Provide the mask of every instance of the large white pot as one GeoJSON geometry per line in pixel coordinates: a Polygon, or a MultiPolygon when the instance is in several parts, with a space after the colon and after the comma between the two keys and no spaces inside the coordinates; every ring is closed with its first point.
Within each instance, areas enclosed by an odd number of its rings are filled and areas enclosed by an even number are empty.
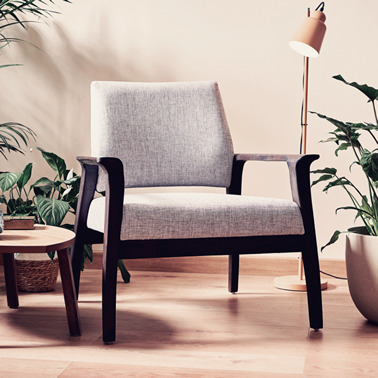
{"type": "Polygon", "coordinates": [[[346,238],[346,264],[349,290],[353,301],[357,308],[365,318],[373,322],[378,323],[378,237],[353,233],[349,233],[346,238]]]}

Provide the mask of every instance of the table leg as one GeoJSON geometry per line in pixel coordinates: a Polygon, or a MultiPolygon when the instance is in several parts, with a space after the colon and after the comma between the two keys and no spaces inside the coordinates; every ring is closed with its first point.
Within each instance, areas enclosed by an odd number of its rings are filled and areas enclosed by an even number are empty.
{"type": "Polygon", "coordinates": [[[14,253],[4,253],[3,255],[4,273],[8,306],[11,308],[18,308],[19,304],[18,297],[17,280],[16,275],[16,271],[14,257],[14,253]]]}
{"type": "Polygon", "coordinates": [[[68,323],[71,336],[81,336],[81,329],[78,309],[76,292],[74,284],[71,264],[69,254],[68,248],[58,251],[58,256],[61,278],[66,310],[68,323]]]}

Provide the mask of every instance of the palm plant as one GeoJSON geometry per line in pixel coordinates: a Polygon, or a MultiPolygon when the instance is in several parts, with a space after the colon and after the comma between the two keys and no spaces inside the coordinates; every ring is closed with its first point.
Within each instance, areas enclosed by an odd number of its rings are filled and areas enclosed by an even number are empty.
{"type": "MultiPolygon", "coordinates": [[[[0,51],[11,43],[18,42],[26,42],[18,37],[7,36],[6,31],[18,27],[26,28],[26,23],[32,22],[36,22],[36,20],[48,17],[57,12],[53,10],[49,9],[49,3],[54,4],[54,0],[0,0],[0,51]],[[32,19],[26,20],[23,18],[31,16],[32,19]]],[[[30,138],[35,139],[35,133],[28,127],[22,124],[15,122],[0,123],[0,154],[6,159],[6,153],[15,152],[23,153],[21,147],[22,143],[26,146],[30,138]]],[[[2,64],[0,68],[15,66],[19,64],[2,64]]],[[[61,0],[65,2],[71,2],[68,0],[61,0]]]]}
{"type": "Polygon", "coordinates": [[[340,210],[351,210],[356,213],[356,217],[362,221],[363,226],[350,228],[348,231],[342,231],[336,230],[333,234],[330,240],[322,249],[338,240],[339,236],[342,232],[351,232],[362,233],[375,236],[378,236],[378,119],[375,101],[378,100],[378,90],[365,84],[362,85],[355,82],[348,82],[340,75],[332,77],[342,82],[347,85],[357,89],[364,94],[372,105],[374,115],[375,123],[369,123],[365,122],[361,123],[343,122],[316,112],[311,112],[333,124],[335,129],[329,133],[332,136],[323,142],[330,142],[336,144],[335,154],[338,156],[339,152],[350,149],[353,151],[353,160],[350,165],[350,169],[355,166],[360,167],[366,179],[367,187],[365,192],[359,188],[347,177],[343,175],[339,175],[336,168],[329,167],[311,172],[322,175],[311,184],[313,185],[326,182],[323,191],[327,193],[329,189],[336,187],[342,188],[349,198],[351,205],[338,208],[336,212],[340,210]],[[368,143],[369,148],[365,146],[368,143]]]}

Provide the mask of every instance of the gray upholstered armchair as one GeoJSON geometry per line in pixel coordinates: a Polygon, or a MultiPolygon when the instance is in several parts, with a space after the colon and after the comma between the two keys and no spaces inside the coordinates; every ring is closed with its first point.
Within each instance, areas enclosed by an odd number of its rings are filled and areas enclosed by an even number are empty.
{"type": "Polygon", "coordinates": [[[319,268],[309,181],[309,166],[319,156],[311,155],[268,155],[234,154],[232,143],[218,87],[216,82],[160,83],[94,82],[91,89],[92,127],[92,157],[78,157],[83,169],[81,189],[75,226],[77,237],[72,253],[72,261],[76,288],[78,293],[84,243],[103,243],[103,342],[113,342],[115,338],[117,260],[158,257],[217,255],[229,255],[229,292],[237,292],[238,286],[239,254],[301,251],[306,275],[310,326],[315,329],[322,328],[322,309],[319,268]],[[293,200],[241,196],[242,170],[247,160],[286,161],[289,171],[293,200]],[[202,186],[225,188],[224,193],[161,193],[125,194],[125,187],[202,186]],[[106,197],[94,198],[95,189],[106,192],[106,197]]]}

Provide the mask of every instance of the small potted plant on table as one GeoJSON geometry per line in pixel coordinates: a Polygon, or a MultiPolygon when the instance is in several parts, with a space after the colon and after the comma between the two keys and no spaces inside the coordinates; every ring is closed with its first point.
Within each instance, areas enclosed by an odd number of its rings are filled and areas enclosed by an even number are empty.
{"type": "MultiPolygon", "coordinates": [[[[6,205],[5,228],[14,228],[11,223],[15,219],[19,220],[32,218],[38,223],[56,226],[60,226],[73,230],[73,224],[61,225],[68,212],[75,213],[80,183],[80,177],[71,170],[67,170],[65,161],[55,154],[38,148],[45,160],[55,173],[55,177],[51,179],[44,177],[40,178],[33,185],[28,185],[32,175],[32,163],[27,164],[22,172],[4,172],[0,174],[0,189],[2,193],[0,197],[0,202],[6,205]],[[8,221],[10,225],[6,226],[8,221]]],[[[49,291],[54,290],[59,268],[57,260],[53,258],[55,253],[43,254],[19,254],[16,258],[17,277],[19,291],[49,291]]],[[[92,260],[92,253],[91,246],[86,246],[86,257],[92,260]]]]}

